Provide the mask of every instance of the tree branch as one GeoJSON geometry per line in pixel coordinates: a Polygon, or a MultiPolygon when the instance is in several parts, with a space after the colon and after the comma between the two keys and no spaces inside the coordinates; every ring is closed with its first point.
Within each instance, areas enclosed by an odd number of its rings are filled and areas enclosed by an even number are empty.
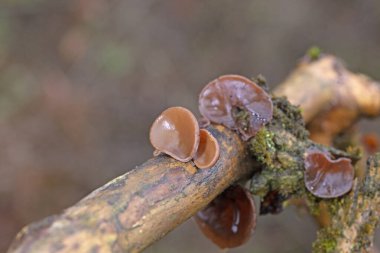
{"type": "MultiPolygon", "coordinates": [[[[349,157],[355,161],[359,160],[356,155],[319,145],[309,140],[300,109],[291,105],[285,98],[273,97],[274,108],[272,121],[258,132],[256,136],[244,144],[237,134],[221,126],[209,126],[209,129],[219,142],[221,153],[220,158],[215,166],[207,170],[199,170],[191,163],[182,163],[163,155],[153,158],[130,172],[115,179],[98,189],[82,200],[59,215],[53,216],[24,228],[17,236],[7,253],[42,252],[139,252],[189,218],[205,206],[226,188],[240,179],[251,177],[251,192],[262,197],[272,191],[276,191],[286,197],[300,196],[305,197],[313,204],[320,202],[306,190],[303,181],[303,159],[305,150],[311,147],[332,153],[339,157],[349,157]]],[[[327,98],[319,95],[326,92],[326,79],[313,77],[313,92],[302,92],[310,87],[304,84],[310,79],[309,73],[295,71],[292,78],[294,82],[286,82],[281,89],[295,91],[288,93],[281,93],[288,96],[290,100],[310,102],[310,106],[306,106],[302,113],[306,117],[311,110],[310,120],[325,109],[322,105],[329,104],[329,99],[335,99],[329,90],[327,98]],[[293,83],[297,88],[292,88],[293,83]]],[[[327,67],[317,61],[301,67],[305,69],[313,66],[314,72],[323,75],[327,67]]],[[[367,79],[355,79],[355,86],[368,87],[367,79]]],[[[350,118],[351,123],[357,120],[364,113],[355,113],[355,117],[350,118]]],[[[340,96],[342,103],[347,99],[352,99],[352,95],[345,97],[343,92],[340,96]]],[[[365,96],[365,89],[355,87],[365,96]]],[[[357,78],[347,74],[346,78],[357,78]]],[[[329,84],[336,86],[335,80],[329,84]]],[[[331,62],[327,66],[335,67],[331,62]]],[[[380,91],[373,96],[379,96],[380,91]]]]}
{"type": "Polygon", "coordinates": [[[342,61],[331,55],[321,55],[318,60],[311,61],[306,58],[299,65],[289,76],[283,83],[276,87],[274,94],[280,96],[286,96],[292,104],[302,107],[302,115],[310,132],[310,138],[319,143],[326,145],[331,145],[335,136],[346,130],[362,117],[376,117],[380,115],[380,84],[374,81],[362,74],[353,73],[346,69],[342,61]]]}
{"type": "Polygon", "coordinates": [[[251,189],[254,195],[264,196],[270,191],[274,190],[285,196],[305,193],[303,181],[303,155],[306,149],[311,147],[344,156],[351,157],[347,153],[318,145],[309,141],[299,109],[291,105],[283,98],[273,98],[274,109],[272,121],[258,132],[256,136],[244,144],[237,134],[221,126],[210,126],[209,129],[218,141],[221,148],[220,158],[215,166],[206,170],[199,170],[191,163],[182,163],[163,155],[152,159],[128,173],[114,180],[90,194],[90,195],[58,216],[54,216],[25,228],[17,237],[9,252],[37,252],[88,252],[95,249],[104,252],[139,252],[189,218],[204,207],[227,187],[240,179],[247,178],[256,172],[252,179],[251,189]]]}
{"type": "Polygon", "coordinates": [[[129,172],[113,180],[95,191],[75,205],[57,216],[53,216],[24,228],[17,237],[8,252],[116,252],[139,252],[152,243],[159,239],[200,210],[226,188],[240,178],[247,177],[253,170],[253,161],[249,159],[245,145],[235,133],[221,126],[208,128],[218,140],[220,147],[220,159],[213,168],[205,170],[199,170],[191,163],[182,163],[164,155],[153,158],[129,172]]]}
{"type": "Polygon", "coordinates": [[[328,201],[329,212],[332,214],[331,224],[318,232],[318,237],[313,246],[313,252],[319,253],[340,252],[371,252],[373,245],[373,237],[380,218],[380,152],[374,156],[368,159],[366,176],[364,180],[360,182],[357,178],[353,188],[350,194],[342,198],[328,201]]]}

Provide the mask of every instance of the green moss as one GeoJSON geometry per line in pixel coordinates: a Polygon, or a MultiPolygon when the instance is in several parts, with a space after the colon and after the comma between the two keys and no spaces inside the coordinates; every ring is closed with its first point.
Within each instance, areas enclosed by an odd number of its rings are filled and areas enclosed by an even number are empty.
{"type": "Polygon", "coordinates": [[[261,172],[254,175],[251,180],[251,190],[254,195],[264,196],[270,191],[278,191],[281,195],[286,196],[298,195],[302,192],[304,187],[303,180],[303,174],[301,171],[288,169],[285,170],[281,168],[275,167],[271,169],[265,167],[261,172]]]}
{"type": "Polygon", "coordinates": [[[261,87],[266,91],[268,92],[269,91],[269,87],[268,87],[266,78],[261,74],[260,74],[255,78],[254,76],[252,79],[253,83],[254,82],[261,87]]]}
{"type": "Polygon", "coordinates": [[[321,49],[318,47],[314,46],[310,48],[307,52],[307,54],[311,61],[314,61],[319,59],[321,54],[321,49]]]}
{"type": "Polygon", "coordinates": [[[270,168],[274,168],[273,160],[276,151],[274,142],[273,141],[274,133],[268,131],[266,127],[262,127],[259,131],[254,138],[251,139],[250,144],[250,149],[252,153],[259,162],[263,163],[266,167],[270,168]]]}
{"type": "Polygon", "coordinates": [[[272,100],[274,105],[273,114],[273,119],[268,126],[262,128],[250,142],[250,150],[260,163],[261,162],[269,168],[278,167],[288,168],[297,166],[298,161],[294,160],[293,152],[297,154],[303,151],[304,148],[299,146],[296,142],[307,140],[308,136],[299,108],[291,105],[284,97],[278,98],[274,97],[272,100]],[[276,167],[274,164],[276,159],[279,164],[276,167]],[[277,154],[276,151],[280,151],[277,154]]]}
{"type": "Polygon", "coordinates": [[[273,113],[273,119],[271,125],[276,129],[283,129],[294,135],[297,139],[307,141],[309,134],[305,127],[305,125],[302,117],[300,108],[296,106],[290,104],[288,100],[284,97],[274,97],[272,100],[274,106],[273,113]]]}
{"type": "Polygon", "coordinates": [[[303,140],[307,139],[307,135],[299,108],[291,105],[285,98],[273,98],[274,109],[273,120],[267,126],[263,127],[249,143],[251,153],[261,165],[262,170],[252,177],[252,185],[251,189],[253,193],[263,196],[270,191],[276,191],[285,196],[290,196],[298,193],[304,188],[303,183],[303,160],[299,158],[305,149],[303,140]]]}
{"type": "Polygon", "coordinates": [[[318,231],[318,236],[317,240],[313,243],[313,253],[331,253],[336,252],[337,243],[336,238],[342,237],[341,236],[341,231],[337,229],[329,227],[325,228],[318,231]]]}
{"type": "Polygon", "coordinates": [[[298,165],[298,161],[290,154],[286,152],[281,151],[277,153],[277,158],[283,169],[284,168],[296,168],[298,165]]]}
{"type": "Polygon", "coordinates": [[[258,196],[263,197],[270,191],[270,187],[268,181],[269,178],[268,178],[264,176],[254,176],[251,180],[250,191],[251,189],[252,194],[258,196]]]}
{"type": "Polygon", "coordinates": [[[237,107],[233,107],[232,110],[232,115],[240,129],[244,130],[242,131],[247,131],[249,127],[250,123],[250,113],[247,111],[237,107]]]}
{"type": "Polygon", "coordinates": [[[304,196],[306,197],[308,208],[309,206],[310,212],[311,214],[317,216],[320,212],[320,204],[322,203],[327,207],[330,214],[333,215],[337,215],[339,210],[343,207],[342,206],[347,204],[346,202],[346,198],[342,197],[338,198],[326,199],[322,199],[317,197],[312,194],[305,188],[304,189],[305,191],[304,196]]]}
{"type": "MultiPolygon", "coordinates": [[[[327,207],[329,213],[333,216],[338,215],[339,210],[342,210],[342,206],[348,206],[351,204],[347,202],[347,198],[343,197],[328,199],[322,199],[315,196],[311,193],[304,186],[303,191],[304,189],[303,195],[306,199],[307,201],[307,205],[311,214],[315,216],[318,216],[320,212],[321,203],[324,204],[323,206],[327,207]]],[[[348,208],[347,211],[349,211],[348,208]]]]}
{"type": "MultiPolygon", "coordinates": [[[[318,231],[318,237],[313,246],[313,252],[320,253],[337,252],[337,247],[341,247],[341,240],[345,239],[342,231],[346,231],[359,221],[357,216],[369,208],[375,208],[363,200],[378,198],[380,189],[379,180],[377,176],[380,158],[380,154],[368,161],[368,168],[371,168],[359,190],[338,198],[328,199],[322,199],[314,196],[307,190],[304,184],[304,156],[305,150],[311,147],[329,152],[336,157],[350,157],[354,163],[359,160],[360,150],[352,148],[347,148],[347,152],[330,147],[315,144],[308,139],[308,133],[303,122],[299,108],[293,106],[284,98],[273,98],[273,120],[260,130],[255,137],[251,138],[248,143],[251,153],[261,166],[261,170],[252,175],[251,188],[252,194],[264,197],[271,192],[275,192],[285,197],[283,201],[290,197],[301,197],[306,198],[310,213],[314,215],[325,215],[327,211],[330,215],[327,221],[331,221],[331,225],[318,231]]],[[[351,246],[353,252],[360,252],[370,246],[373,233],[379,221],[378,213],[373,212],[364,215],[360,229],[355,228],[360,234],[356,235],[355,241],[351,246]]]]}
{"type": "Polygon", "coordinates": [[[343,197],[329,199],[327,200],[323,200],[326,202],[329,212],[331,215],[332,216],[338,215],[338,211],[346,204],[346,199],[343,195],[343,197]]]}
{"type": "Polygon", "coordinates": [[[281,181],[275,180],[279,182],[280,182],[278,186],[279,192],[284,195],[288,196],[289,195],[294,195],[301,191],[303,187],[303,173],[299,171],[287,171],[287,173],[283,173],[279,175],[281,179],[281,181]]]}

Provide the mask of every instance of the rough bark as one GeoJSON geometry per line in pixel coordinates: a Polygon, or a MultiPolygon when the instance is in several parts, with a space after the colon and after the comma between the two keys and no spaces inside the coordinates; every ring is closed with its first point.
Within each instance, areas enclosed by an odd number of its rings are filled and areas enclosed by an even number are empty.
{"type": "MultiPolygon", "coordinates": [[[[287,96],[291,102],[300,106],[312,140],[327,145],[336,145],[340,148],[353,150],[353,146],[358,150],[361,145],[358,141],[358,130],[352,126],[362,117],[372,118],[380,115],[380,84],[361,74],[355,74],[346,69],[343,63],[335,57],[330,55],[319,56],[312,60],[306,56],[296,70],[292,72],[286,80],[274,90],[274,94],[287,96]],[[308,89],[301,89],[307,84],[308,89]]],[[[378,165],[379,155],[369,158],[367,167],[364,161],[357,164],[356,169],[357,178],[352,192],[347,196],[332,201],[326,200],[316,201],[308,196],[307,203],[297,201],[298,206],[301,202],[308,205],[317,222],[322,227],[318,232],[318,238],[313,247],[313,252],[377,252],[372,246],[374,231],[378,223],[380,205],[379,190],[380,175],[377,169],[378,165]]],[[[364,158],[368,155],[364,153],[364,158]]]]}
{"type": "Polygon", "coordinates": [[[318,237],[313,246],[313,251],[317,253],[341,252],[346,253],[372,252],[373,244],[373,237],[380,218],[380,153],[368,158],[366,176],[361,182],[357,179],[350,194],[342,198],[329,201],[328,206],[330,214],[332,215],[331,224],[318,232],[318,237]]]}
{"type": "MultiPolygon", "coordinates": [[[[206,170],[199,170],[191,163],[181,163],[165,156],[153,158],[130,172],[115,179],[103,186],[75,205],[69,208],[59,215],[53,216],[24,228],[16,238],[8,252],[104,252],[139,252],[186,220],[207,204],[227,187],[240,179],[251,176],[251,192],[263,198],[274,190],[286,199],[290,197],[306,197],[310,207],[318,211],[321,200],[311,195],[305,188],[303,181],[303,159],[305,150],[311,147],[329,152],[339,157],[349,157],[355,162],[359,159],[356,153],[348,153],[331,148],[322,146],[310,141],[301,116],[301,110],[291,105],[285,98],[273,97],[274,107],[273,120],[246,143],[242,142],[237,134],[220,126],[209,126],[210,131],[217,139],[221,147],[221,157],[213,168],[206,170]]],[[[341,80],[333,78],[326,80],[324,74],[333,71],[331,75],[336,75],[334,60],[322,58],[316,61],[303,63],[275,93],[288,96],[289,100],[302,105],[302,114],[308,121],[320,117],[325,123],[335,119],[327,116],[332,107],[324,107],[339,100],[334,95],[336,90],[327,86],[339,86],[341,80]]],[[[346,72],[345,82],[354,85],[349,90],[353,89],[359,93],[353,98],[358,99],[355,113],[345,115],[350,118],[342,126],[339,121],[334,121],[340,131],[363,116],[374,116],[380,113],[379,103],[380,93],[375,83],[346,72]],[[365,96],[371,93],[371,105],[364,106],[360,95],[365,96]],[[371,114],[365,114],[363,108],[377,109],[371,114]]],[[[343,92],[339,94],[340,108],[346,108],[345,99],[353,99],[352,93],[343,92]]],[[[362,194],[363,188],[360,188],[358,195],[371,202],[367,195],[362,194]]],[[[335,130],[329,132],[329,138],[337,134],[335,130]]]]}
{"type": "Polygon", "coordinates": [[[8,252],[34,252],[38,253],[47,252],[139,252],[189,218],[213,199],[227,187],[237,180],[248,176],[253,170],[253,161],[249,159],[245,145],[235,133],[221,126],[208,128],[218,140],[221,153],[220,158],[213,168],[199,171],[192,163],[182,163],[163,155],[153,158],[129,172],[111,181],[93,192],[74,206],[69,208],[59,215],[50,217],[40,222],[31,225],[21,230],[8,252]]]}
{"type": "Polygon", "coordinates": [[[273,120],[248,142],[244,143],[237,134],[221,126],[210,126],[209,129],[218,141],[221,148],[220,158],[213,168],[199,171],[192,163],[182,163],[163,155],[152,159],[128,173],[103,186],[72,207],[66,210],[60,215],[51,217],[25,228],[16,238],[9,252],[87,252],[139,252],[189,218],[205,206],[228,186],[240,179],[252,177],[251,189],[253,194],[263,196],[274,190],[285,196],[301,195],[305,193],[303,181],[303,153],[310,147],[330,152],[336,155],[354,158],[350,154],[313,143],[308,138],[299,109],[291,105],[283,98],[273,98],[274,107],[273,120]]]}

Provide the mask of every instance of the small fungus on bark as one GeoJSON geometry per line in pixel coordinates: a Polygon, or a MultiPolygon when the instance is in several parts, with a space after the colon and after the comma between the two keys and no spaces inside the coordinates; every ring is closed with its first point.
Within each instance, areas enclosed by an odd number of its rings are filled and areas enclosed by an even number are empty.
{"type": "Polygon", "coordinates": [[[211,133],[205,129],[201,129],[200,132],[200,139],[198,147],[198,149],[194,158],[194,162],[197,167],[201,169],[206,169],[212,167],[217,161],[219,157],[219,145],[215,137],[213,137],[211,133]]]}
{"type": "Polygon", "coordinates": [[[238,130],[241,134],[243,139],[247,140],[255,135],[261,127],[272,119],[273,109],[273,105],[270,97],[262,88],[252,81],[245,77],[237,75],[224,75],[212,81],[205,86],[201,92],[199,98],[199,110],[204,117],[215,123],[223,125],[231,129],[238,130]]]}
{"type": "Polygon", "coordinates": [[[354,175],[354,169],[351,163],[351,160],[347,158],[341,158],[334,160],[330,158],[327,154],[319,151],[309,150],[306,154],[304,179],[306,188],[314,195],[321,198],[333,198],[341,196],[350,191],[353,185],[354,175]]]}
{"type": "Polygon", "coordinates": [[[238,185],[233,185],[228,188],[220,195],[216,198],[203,210],[199,212],[194,216],[195,220],[203,234],[222,249],[238,247],[242,245],[250,239],[256,225],[256,209],[250,192],[244,188],[238,185]]]}
{"type": "Polygon", "coordinates": [[[188,109],[181,107],[172,107],[165,110],[154,122],[150,130],[150,142],[155,149],[163,153],[167,154],[176,159],[183,162],[189,162],[194,156],[198,147],[199,141],[199,126],[196,118],[188,109]]]}

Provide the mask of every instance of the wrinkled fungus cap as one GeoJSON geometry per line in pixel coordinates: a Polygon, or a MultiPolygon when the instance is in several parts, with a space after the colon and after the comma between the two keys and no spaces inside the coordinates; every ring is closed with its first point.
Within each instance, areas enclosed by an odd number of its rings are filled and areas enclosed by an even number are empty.
{"type": "Polygon", "coordinates": [[[350,191],[353,185],[354,173],[354,169],[351,163],[351,160],[347,158],[340,158],[336,160],[333,160],[325,153],[317,151],[308,151],[305,160],[305,168],[304,179],[306,187],[313,195],[322,198],[333,198],[341,196],[350,191]]]}
{"type": "Polygon", "coordinates": [[[212,135],[210,132],[204,129],[200,129],[200,139],[198,147],[198,149],[194,158],[194,162],[197,167],[203,169],[209,168],[213,166],[215,164],[219,157],[219,145],[217,141],[212,135]]]}
{"type": "Polygon", "coordinates": [[[204,87],[200,94],[199,101],[199,110],[204,117],[215,123],[221,124],[229,128],[238,130],[242,135],[242,137],[246,140],[255,135],[261,127],[272,119],[273,109],[273,105],[270,97],[262,88],[252,81],[242,76],[236,75],[224,75],[212,81],[204,87]]]}
{"type": "Polygon", "coordinates": [[[256,226],[256,209],[251,194],[243,187],[236,185],[228,188],[220,195],[216,198],[203,210],[199,212],[194,216],[195,220],[203,234],[207,237],[222,249],[227,248],[232,248],[240,246],[249,240],[256,226]]]}
{"type": "Polygon", "coordinates": [[[198,147],[199,139],[199,128],[198,123],[194,115],[188,110],[182,107],[171,107],[164,111],[154,122],[150,130],[150,141],[154,148],[160,152],[165,153],[178,160],[183,162],[187,162],[193,158],[198,147]]]}

